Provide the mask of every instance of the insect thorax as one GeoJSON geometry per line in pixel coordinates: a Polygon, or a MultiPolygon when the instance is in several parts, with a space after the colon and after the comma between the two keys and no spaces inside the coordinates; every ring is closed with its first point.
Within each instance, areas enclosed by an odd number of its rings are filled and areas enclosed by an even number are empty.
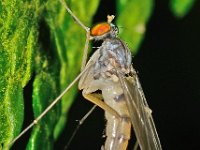
{"type": "Polygon", "coordinates": [[[98,79],[102,77],[104,78],[108,78],[113,76],[113,75],[117,76],[116,70],[117,71],[122,74],[127,74],[131,73],[132,69],[131,65],[132,57],[130,52],[126,45],[119,39],[117,38],[106,38],[99,49],[100,53],[100,56],[96,62],[94,66],[94,79],[98,79]]]}
{"type": "Polygon", "coordinates": [[[131,53],[125,43],[120,40],[121,39],[115,38],[105,38],[103,42],[99,49],[94,53],[87,65],[88,65],[92,62],[95,62],[89,70],[80,78],[79,85],[79,89],[83,89],[83,93],[90,93],[94,92],[98,90],[102,90],[104,86],[106,86],[110,84],[115,84],[113,83],[119,84],[118,74],[120,74],[124,77],[127,75],[134,74],[135,71],[133,69],[131,64],[132,58],[131,53]]]}

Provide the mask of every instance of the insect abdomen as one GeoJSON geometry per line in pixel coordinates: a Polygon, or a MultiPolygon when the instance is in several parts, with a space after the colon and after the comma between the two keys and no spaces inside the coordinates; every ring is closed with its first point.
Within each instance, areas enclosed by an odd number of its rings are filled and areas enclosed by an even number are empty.
{"type": "Polygon", "coordinates": [[[111,82],[113,83],[108,83],[108,87],[107,85],[105,89],[102,89],[102,93],[104,100],[104,102],[115,110],[117,111],[120,116],[119,118],[110,114],[109,112],[105,112],[105,116],[107,121],[106,130],[106,135],[107,137],[104,148],[106,150],[126,150],[128,145],[128,142],[130,138],[131,130],[131,123],[125,100],[124,99],[124,98],[121,87],[118,84],[120,83],[116,82],[111,82]]]}

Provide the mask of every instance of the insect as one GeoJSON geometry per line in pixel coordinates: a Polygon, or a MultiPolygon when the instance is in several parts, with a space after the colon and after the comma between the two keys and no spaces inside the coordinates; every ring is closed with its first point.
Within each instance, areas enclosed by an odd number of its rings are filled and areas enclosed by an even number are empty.
{"type": "Polygon", "coordinates": [[[64,2],[60,0],[70,14],[82,28],[86,30],[87,35],[83,59],[81,72],[74,80],[53,102],[47,109],[26,128],[21,133],[21,134],[14,139],[11,144],[15,142],[19,138],[28,130],[38,122],[61,98],[80,78],[79,87],[85,99],[90,101],[103,109],[107,120],[106,133],[107,138],[105,143],[102,147],[102,149],[109,150],[123,150],[127,149],[129,138],[130,140],[131,126],[132,126],[140,147],[143,150],[158,150],[162,149],[156,130],[153,119],[151,115],[151,111],[147,103],[136,72],[132,66],[132,58],[131,53],[125,43],[117,37],[118,33],[118,29],[112,22],[115,16],[108,16],[107,22],[98,24],[91,29],[87,27],[75,16],[64,2]],[[89,40],[102,40],[103,43],[86,64],[89,40]]]}

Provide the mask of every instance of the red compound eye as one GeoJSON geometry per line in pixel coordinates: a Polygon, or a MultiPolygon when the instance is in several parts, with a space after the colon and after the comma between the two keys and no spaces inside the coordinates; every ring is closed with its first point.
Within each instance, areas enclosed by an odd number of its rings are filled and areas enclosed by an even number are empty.
{"type": "Polygon", "coordinates": [[[90,32],[91,36],[100,36],[110,31],[111,27],[110,28],[110,24],[106,23],[101,23],[99,24],[98,24],[91,29],[91,34],[90,32]]]}

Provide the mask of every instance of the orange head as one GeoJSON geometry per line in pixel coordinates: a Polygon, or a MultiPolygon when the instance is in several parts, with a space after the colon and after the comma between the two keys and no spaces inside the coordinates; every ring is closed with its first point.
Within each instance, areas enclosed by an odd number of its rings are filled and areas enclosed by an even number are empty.
{"type": "Polygon", "coordinates": [[[100,23],[96,25],[92,28],[90,32],[91,36],[100,36],[106,33],[110,32],[111,28],[109,23],[105,22],[104,23],[100,23]]]}
{"type": "Polygon", "coordinates": [[[118,33],[118,29],[115,25],[111,23],[114,18],[114,16],[113,15],[109,16],[108,14],[107,19],[108,17],[107,22],[100,23],[91,28],[90,35],[91,35],[91,39],[100,40],[104,39],[105,38],[111,38],[116,37],[118,33]]]}

